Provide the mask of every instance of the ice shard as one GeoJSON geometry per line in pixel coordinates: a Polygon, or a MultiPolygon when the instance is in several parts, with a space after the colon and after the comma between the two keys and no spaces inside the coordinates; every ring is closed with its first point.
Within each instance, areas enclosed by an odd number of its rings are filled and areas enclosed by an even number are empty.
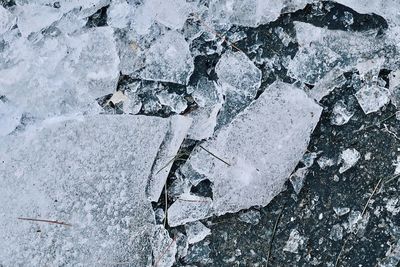
{"type": "MultiPolygon", "coordinates": [[[[182,170],[185,177],[198,176],[208,179],[213,183],[212,189],[213,193],[212,213],[218,215],[230,212],[231,213],[257,205],[266,206],[282,189],[285,182],[293,171],[305,152],[312,132],[319,119],[322,108],[310,98],[301,90],[292,85],[280,82],[276,82],[266,89],[264,93],[241,113],[228,125],[223,128],[212,138],[196,148],[192,153],[182,170]]],[[[177,222],[174,217],[180,217],[183,213],[173,214],[169,213],[169,221],[177,222]]],[[[186,222],[180,218],[181,223],[186,222]]]]}
{"type": "Polygon", "coordinates": [[[187,84],[194,67],[193,59],[189,50],[189,45],[181,34],[174,31],[168,31],[156,41],[153,44],[146,53],[145,66],[140,75],[141,79],[167,82],[171,82],[181,84],[187,84]]]}
{"type": "Polygon", "coordinates": [[[7,244],[0,252],[0,262],[8,266],[29,264],[34,266],[57,265],[88,265],[97,264],[112,265],[124,262],[133,262],[138,266],[152,266],[152,244],[156,230],[154,213],[146,192],[146,188],[155,159],[160,159],[160,153],[170,128],[171,119],[141,116],[115,115],[98,115],[47,120],[15,135],[2,137],[0,144],[0,230],[0,239],[7,244]]]}

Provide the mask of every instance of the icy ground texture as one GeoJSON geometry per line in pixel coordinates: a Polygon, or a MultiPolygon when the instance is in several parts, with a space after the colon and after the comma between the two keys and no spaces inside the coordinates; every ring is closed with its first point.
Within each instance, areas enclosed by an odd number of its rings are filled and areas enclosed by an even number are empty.
{"type": "MultiPolygon", "coordinates": [[[[256,205],[267,205],[275,195],[281,191],[284,183],[296,166],[306,149],[310,135],[319,120],[322,108],[311,99],[301,90],[292,85],[280,82],[275,82],[255,101],[251,104],[228,125],[220,130],[213,138],[199,146],[192,153],[183,170],[185,177],[200,176],[213,182],[213,201],[209,215],[214,214],[221,215],[228,212],[235,212],[256,205]]],[[[169,213],[169,222],[176,223],[174,216],[182,216],[181,214],[169,213]]],[[[189,212],[186,216],[193,216],[189,212]]],[[[170,208],[174,208],[175,202],[170,208]]]]}
{"type": "MultiPolygon", "coordinates": [[[[2,248],[0,255],[0,262],[7,266],[24,265],[28,261],[31,266],[58,265],[90,265],[94,263],[107,265],[119,262],[135,262],[136,266],[151,266],[152,256],[151,243],[163,241],[152,241],[155,221],[152,207],[145,190],[157,161],[165,162],[166,153],[175,153],[187,131],[186,120],[175,116],[169,119],[140,116],[112,116],[99,115],[66,120],[51,120],[17,135],[2,137],[0,149],[0,203],[0,239],[8,245],[2,248]],[[67,226],[18,220],[19,217],[62,221],[73,226],[67,226]],[[169,126],[182,122],[182,128],[169,126]],[[165,145],[172,137],[175,141],[165,145]]],[[[162,173],[152,178],[164,185],[166,175],[162,173]]]]}

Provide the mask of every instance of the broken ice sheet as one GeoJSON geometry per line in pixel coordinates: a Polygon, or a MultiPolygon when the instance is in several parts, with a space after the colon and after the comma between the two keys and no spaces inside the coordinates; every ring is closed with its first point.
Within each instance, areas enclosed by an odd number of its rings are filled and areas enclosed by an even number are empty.
{"type": "Polygon", "coordinates": [[[174,30],[178,30],[182,28],[190,13],[194,12],[196,9],[194,1],[188,2],[185,0],[171,0],[167,1],[161,0],[148,0],[143,2],[143,4],[139,6],[135,12],[135,15],[133,23],[134,28],[138,33],[142,34],[146,34],[151,26],[155,21],[158,22],[167,27],[174,30]]]}
{"type": "Polygon", "coordinates": [[[168,212],[168,224],[173,227],[187,223],[196,221],[210,216],[211,204],[212,200],[210,198],[202,197],[197,196],[189,193],[184,193],[169,207],[168,212]]]}
{"type": "Polygon", "coordinates": [[[187,102],[184,97],[175,93],[170,93],[165,90],[164,90],[157,94],[157,96],[159,100],[162,105],[170,107],[171,111],[179,114],[183,112],[187,107],[187,102]]]}
{"type": "MultiPolygon", "coordinates": [[[[389,47],[392,43],[381,39],[384,37],[378,37],[374,31],[360,33],[356,32],[349,32],[337,30],[330,30],[318,27],[302,22],[295,22],[296,37],[300,47],[296,55],[289,64],[288,69],[288,75],[305,83],[314,85],[325,78],[324,84],[336,84],[330,82],[340,77],[340,74],[350,70],[356,68],[357,63],[362,62],[375,57],[384,47],[389,47]]],[[[316,99],[319,100],[327,93],[334,88],[315,88],[321,92],[316,93],[316,99]]]]}
{"type": "MultiPolygon", "coordinates": [[[[246,209],[256,205],[267,205],[273,197],[281,191],[286,180],[292,172],[305,152],[310,136],[319,119],[322,109],[301,90],[292,85],[280,82],[276,82],[265,90],[263,94],[234,119],[231,123],[223,128],[210,140],[195,148],[182,170],[185,177],[200,176],[208,178],[213,184],[213,211],[217,216],[229,212],[236,212],[242,209],[246,209]],[[212,156],[211,152],[218,157],[212,156]]],[[[171,212],[168,217],[176,223],[175,216],[185,216],[182,212],[171,216],[171,212]]],[[[181,217],[180,222],[184,223],[181,217]]]]}
{"type": "Polygon", "coordinates": [[[77,113],[90,110],[90,104],[95,103],[97,98],[115,91],[119,76],[118,65],[119,61],[115,45],[112,28],[108,27],[100,27],[86,30],[80,33],[69,36],[61,36],[57,38],[45,38],[34,44],[23,38],[19,38],[10,43],[6,50],[0,53],[0,93],[6,96],[16,107],[37,117],[44,117],[72,113],[77,113]]]}
{"type": "Polygon", "coordinates": [[[176,83],[186,85],[188,82],[194,68],[194,62],[189,50],[189,45],[180,33],[173,31],[168,31],[156,40],[146,52],[144,69],[140,74],[141,79],[176,83]]]}
{"type": "Polygon", "coordinates": [[[191,222],[186,224],[185,226],[186,234],[188,239],[188,243],[191,244],[193,244],[201,241],[207,236],[211,234],[211,230],[204,225],[204,224],[199,221],[195,221],[197,222],[191,222]]]}
{"type": "Polygon", "coordinates": [[[376,85],[367,85],[363,87],[355,94],[357,100],[365,114],[369,114],[375,112],[376,112],[390,101],[390,91],[387,89],[383,87],[376,85]]]}
{"type": "Polygon", "coordinates": [[[217,24],[230,24],[254,27],[276,20],[283,11],[294,11],[303,8],[310,0],[293,1],[271,0],[212,0],[210,3],[209,14],[210,12],[210,20],[217,24]]]}
{"type": "Polygon", "coordinates": [[[170,267],[174,264],[175,260],[175,255],[177,251],[177,247],[176,240],[171,238],[170,237],[168,231],[162,226],[158,225],[155,227],[154,236],[152,242],[153,253],[154,257],[154,266],[163,267],[170,267]]]}
{"type": "Polygon", "coordinates": [[[214,82],[207,79],[203,77],[198,82],[196,86],[191,94],[196,103],[200,107],[193,111],[188,114],[194,121],[190,130],[189,129],[188,137],[195,140],[200,140],[208,138],[212,136],[217,122],[217,117],[218,113],[222,106],[223,101],[222,91],[221,87],[214,82]]]}
{"type": "Polygon", "coordinates": [[[116,116],[99,115],[65,120],[61,118],[52,119],[11,136],[2,137],[0,149],[0,203],[0,239],[8,243],[0,252],[0,262],[8,266],[23,265],[29,264],[35,266],[58,265],[90,265],[94,263],[107,265],[119,262],[134,262],[139,266],[151,266],[151,244],[155,229],[155,218],[151,203],[145,191],[154,161],[160,154],[160,149],[169,129],[170,119],[142,116],[116,116]],[[18,220],[18,217],[61,221],[72,225],[68,226],[18,220]]]}
{"type": "Polygon", "coordinates": [[[347,123],[351,118],[354,114],[354,112],[349,110],[349,109],[345,103],[341,100],[337,101],[339,102],[336,102],[333,108],[331,118],[331,124],[336,125],[343,125],[347,123]]]}
{"type": "Polygon", "coordinates": [[[242,51],[237,52],[227,51],[222,55],[215,68],[218,77],[218,81],[222,86],[222,91],[225,97],[225,101],[218,118],[218,126],[220,127],[228,123],[254,99],[261,84],[262,73],[246,55],[242,51]]]}
{"type": "Polygon", "coordinates": [[[360,158],[361,155],[360,154],[357,150],[353,148],[350,148],[343,151],[342,152],[339,157],[339,163],[343,164],[342,165],[339,169],[339,173],[342,173],[346,171],[352,167],[357,163],[360,158]]]}
{"type": "Polygon", "coordinates": [[[2,6],[0,4],[0,35],[5,33],[10,30],[15,23],[15,17],[6,9],[2,6]]]}

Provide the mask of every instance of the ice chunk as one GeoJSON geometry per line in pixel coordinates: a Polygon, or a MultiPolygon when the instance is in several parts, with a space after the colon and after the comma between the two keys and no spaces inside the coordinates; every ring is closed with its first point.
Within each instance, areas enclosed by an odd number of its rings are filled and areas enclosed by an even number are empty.
{"type": "Polygon", "coordinates": [[[262,72],[254,64],[243,52],[236,52],[226,51],[221,57],[216,66],[215,70],[218,76],[218,82],[222,84],[222,90],[225,97],[225,102],[218,119],[219,127],[220,127],[228,123],[253,100],[256,95],[261,83],[262,72]]]}
{"type": "Polygon", "coordinates": [[[201,241],[207,236],[211,234],[211,230],[205,226],[205,225],[198,221],[194,222],[192,222],[185,225],[185,228],[188,239],[188,243],[191,244],[193,244],[201,241]]]}
{"type": "Polygon", "coordinates": [[[388,20],[389,24],[400,25],[400,20],[398,15],[398,11],[400,8],[400,3],[396,0],[383,0],[365,1],[343,0],[337,0],[338,3],[342,4],[351,8],[360,13],[366,13],[371,14],[373,13],[381,16],[388,20]]]}
{"type": "Polygon", "coordinates": [[[189,50],[189,45],[185,40],[182,35],[174,31],[169,31],[154,42],[150,48],[146,53],[145,66],[140,75],[142,79],[177,83],[180,84],[187,84],[194,67],[193,59],[189,50]]]}
{"type": "MultiPolygon", "coordinates": [[[[306,83],[314,85],[324,79],[324,84],[329,84],[340,76],[340,74],[356,68],[358,62],[362,62],[375,57],[383,47],[389,44],[376,37],[376,31],[360,33],[335,30],[330,30],[313,26],[313,25],[301,22],[295,22],[296,35],[300,48],[293,60],[289,62],[288,70],[288,74],[292,77],[306,83]]],[[[315,99],[319,100],[324,96],[323,91],[327,93],[334,88],[317,87],[318,92],[315,99]]]]}
{"type": "Polygon", "coordinates": [[[142,116],[102,116],[98,115],[71,119],[57,118],[43,122],[40,126],[32,127],[23,132],[1,138],[0,155],[0,217],[0,240],[6,240],[7,244],[0,252],[0,262],[8,266],[23,265],[91,265],[95,262],[107,265],[119,262],[134,262],[140,266],[151,266],[151,242],[154,232],[154,213],[145,191],[154,160],[158,154],[169,128],[170,119],[142,116]],[[72,226],[59,225],[50,223],[18,220],[17,217],[61,221],[72,226]]]}
{"type": "Polygon", "coordinates": [[[350,208],[344,207],[335,207],[333,208],[336,215],[338,216],[342,216],[350,212],[350,208]]]}
{"type": "Polygon", "coordinates": [[[336,102],[333,108],[333,109],[331,117],[331,124],[336,125],[343,125],[347,123],[351,118],[354,114],[354,112],[349,110],[344,101],[340,100],[337,102],[336,102]]]}
{"type": "Polygon", "coordinates": [[[175,262],[175,256],[177,251],[177,247],[176,240],[171,238],[170,237],[167,230],[162,226],[156,226],[153,239],[152,245],[154,257],[154,266],[163,267],[171,267],[175,262]]]}
{"type": "Polygon", "coordinates": [[[341,225],[339,224],[335,224],[331,229],[329,238],[334,241],[337,241],[342,240],[343,236],[343,229],[341,225]]]}
{"type": "Polygon", "coordinates": [[[40,5],[30,4],[28,5],[16,6],[14,14],[18,17],[17,24],[19,29],[23,37],[28,37],[32,33],[37,32],[49,26],[54,22],[60,19],[63,14],[60,9],[48,6],[40,5]]]}
{"type": "Polygon", "coordinates": [[[196,221],[207,217],[210,215],[211,203],[211,198],[200,197],[189,193],[184,193],[169,207],[168,212],[168,224],[173,227],[184,224],[190,222],[196,221]]]}
{"type": "Polygon", "coordinates": [[[339,173],[342,173],[346,171],[352,167],[357,163],[360,158],[360,154],[357,150],[353,148],[350,148],[345,150],[340,154],[339,159],[339,163],[343,164],[342,165],[339,169],[339,173]]]}
{"type": "Polygon", "coordinates": [[[6,9],[2,6],[0,4],[0,35],[5,33],[10,30],[15,23],[15,17],[6,9]]]}
{"type": "Polygon", "coordinates": [[[317,161],[317,163],[321,169],[325,169],[325,168],[333,166],[335,163],[336,162],[332,159],[325,156],[321,156],[317,161]]]}
{"type": "Polygon", "coordinates": [[[297,9],[303,8],[311,0],[303,0],[301,1],[297,0],[293,1],[271,0],[211,0],[210,5],[209,12],[211,16],[211,20],[219,24],[231,24],[254,27],[276,20],[284,9],[287,11],[294,11],[297,9]]]}
{"type": "Polygon", "coordinates": [[[3,102],[0,97],[0,126],[1,124],[0,131],[0,137],[3,136],[7,135],[16,129],[16,127],[20,124],[20,120],[22,116],[22,112],[17,108],[7,101],[3,102]]]}
{"type": "Polygon", "coordinates": [[[226,51],[221,57],[216,66],[215,70],[218,76],[218,81],[232,86],[235,90],[239,91],[243,96],[255,97],[256,93],[260,86],[261,82],[261,70],[257,68],[251,60],[242,52],[238,52],[226,51]]]}
{"type": "Polygon", "coordinates": [[[142,34],[146,34],[151,26],[155,21],[160,23],[169,28],[175,30],[181,29],[183,26],[190,13],[194,12],[196,9],[194,3],[191,3],[184,0],[171,0],[167,1],[161,0],[146,0],[143,5],[139,6],[135,14],[134,21],[134,28],[138,33],[142,34]]]}
{"type": "Polygon", "coordinates": [[[118,1],[112,1],[109,8],[107,10],[107,24],[112,27],[117,28],[124,28],[128,26],[130,22],[131,17],[133,17],[134,13],[134,9],[133,5],[128,4],[125,0],[120,0],[118,1]]]}
{"type": "Polygon", "coordinates": [[[154,163],[152,167],[151,176],[148,183],[147,192],[150,200],[155,202],[158,201],[171,168],[173,160],[177,153],[181,145],[183,140],[186,136],[191,124],[191,119],[180,116],[175,116],[170,119],[168,128],[169,130],[166,134],[157,156],[157,159],[154,163]]]}
{"type": "Polygon", "coordinates": [[[212,136],[217,122],[217,116],[222,106],[223,100],[221,89],[216,83],[205,78],[201,78],[198,82],[196,87],[192,93],[193,98],[200,107],[188,114],[194,121],[188,135],[190,139],[199,140],[208,138],[212,136]]]}
{"type": "Polygon", "coordinates": [[[235,118],[232,123],[224,127],[209,141],[196,148],[192,153],[182,170],[185,177],[198,176],[207,177],[213,184],[213,210],[215,214],[219,215],[229,212],[236,212],[242,209],[246,209],[256,205],[267,205],[273,197],[281,191],[284,183],[290,175],[305,152],[310,136],[319,119],[322,109],[301,90],[296,88],[292,85],[280,82],[275,82],[254,102],[235,118]]]}
{"type": "Polygon", "coordinates": [[[289,237],[283,249],[283,251],[294,253],[298,253],[299,248],[300,248],[304,245],[306,240],[305,237],[301,236],[298,230],[296,229],[292,229],[290,233],[289,237]]]}
{"type": "Polygon", "coordinates": [[[289,179],[291,183],[296,194],[299,194],[301,190],[303,187],[305,178],[308,173],[308,168],[304,167],[305,168],[300,168],[295,172],[291,175],[289,179]]]}
{"type": "Polygon", "coordinates": [[[119,75],[118,65],[119,61],[115,45],[112,28],[108,27],[91,28],[76,35],[42,40],[36,44],[20,38],[11,43],[8,49],[0,54],[0,94],[6,95],[8,99],[23,111],[39,117],[72,113],[78,113],[89,109],[91,103],[95,103],[97,98],[115,91],[119,75]]]}
{"type": "Polygon", "coordinates": [[[390,94],[389,90],[383,87],[376,85],[369,85],[362,87],[355,95],[357,99],[357,100],[365,114],[376,112],[390,101],[390,94]]]}
{"type": "Polygon", "coordinates": [[[243,212],[239,216],[239,220],[249,224],[256,225],[258,224],[261,219],[261,215],[259,211],[255,210],[251,210],[243,212]]]}
{"type": "Polygon", "coordinates": [[[187,102],[184,98],[184,97],[175,93],[169,93],[165,90],[164,90],[157,94],[157,96],[161,104],[170,107],[172,112],[179,113],[177,114],[184,112],[187,107],[187,102]]]}

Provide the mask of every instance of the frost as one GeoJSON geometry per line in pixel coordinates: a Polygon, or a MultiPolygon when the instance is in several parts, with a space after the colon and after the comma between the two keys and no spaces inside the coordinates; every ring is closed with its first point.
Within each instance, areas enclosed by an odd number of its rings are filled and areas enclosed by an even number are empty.
{"type": "Polygon", "coordinates": [[[279,82],[275,82],[262,95],[241,113],[228,125],[223,128],[209,141],[194,150],[182,170],[186,177],[199,176],[208,178],[213,184],[213,210],[215,214],[219,215],[229,212],[236,212],[242,209],[247,209],[256,205],[267,205],[273,197],[281,191],[284,183],[304,154],[312,131],[317,123],[322,109],[301,90],[291,85],[279,82]],[[212,156],[211,152],[218,157],[212,156]]]}
{"type": "Polygon", "coordinates": [[[168,212],[168,224],[173,227],[187,223],[192,222],[208,217],[210,213],[211,207],[211,199],[203,197],[196,196],[189,193],[184,193],[169,207],[168,212]]]}
{"type": "Polygon", "coordinates": [[[283,249],[283,251],[294,253],[298,253],[298,249],[302,247],[305,243],[305,239],[306,240],[303,236],[302,237],[297,229],[292,229],[290,233],[290,235],[283,249]]]}
{"type": "Polygon", "coordinates": [[[174,31],[168,31],[153,43],[151,47],[146,52],[145,58],[146,57],[144,70],[142,71],[140,75],[142,79],[176,83],[181,84],[187,84],[194,67],[193,59],[189,50],[189,45],[185,40],[182,35],[174,31]]]}
{"type": "Polygon", "coordinates": [[[188,243],[191,244],[193,244],[201,241],[207,236],[211,234],[211,230],[205,226],[205,225],[198,221],[194,222],[192,222],[185,225],[186,234],[188,239],[188,243]]]}
{"type": "Polygon", "coordinates": [[[347,149],[342,152],[339,157],[339,163],[343,164],[342,165],[339,169],[339,173],[342,173],[346,171],[352,167],[357,163],[360,158],[360,154],[357,150],[352,148],[353,149],[347,149]]]}
{"type": "Polygon", "coordinates": [[[261,215],[259,211],[255,210],[251,210],[243,212],[239,215],[239,220],[246,223],[254,225],[256,225],[260,222],[261,218],[261,215]]]}
{"type": "Polygon", "coordinates": [[[151,266],[151,244],[155,229],[154,211],[145,191],[155,158],[159,159],[165,137],[170,129],[170,119],[141,116],[116,116],[99,115],[69,119],[57,118],[45,121],[39,125],[29,127],[26,131],[10,136],[2,137],[0,149],[0,188],[1,214],[0,240],[7,240],[7,245],[0,254],[0,263],[10,266],[30,264],[35,266],[56,265],[90,265],[94,262],[105,265],[117,262],[134,262],[141,266],[151,266]],[[18,220],[17,217],[63,221],[73,226],[67,226],[18,220]]]}
{"type": "Polygon", "coordinates": [[[385,88],[380,86],[375,85],[367,86],[369,85],[362,87],[355,95],[357,99],[357,100],[365,114],[376,112],[390,101],[390,94],[389,90],[385,88]]]}
{"type": "Polygon", "coordinates": [[[345,101],[340,100],[334,105],[331,118],[331,124],[336,125],[343,125],[347,123],[351,118],[354,114],[354,112],[350,111],[344,102],[345,101]]]}

